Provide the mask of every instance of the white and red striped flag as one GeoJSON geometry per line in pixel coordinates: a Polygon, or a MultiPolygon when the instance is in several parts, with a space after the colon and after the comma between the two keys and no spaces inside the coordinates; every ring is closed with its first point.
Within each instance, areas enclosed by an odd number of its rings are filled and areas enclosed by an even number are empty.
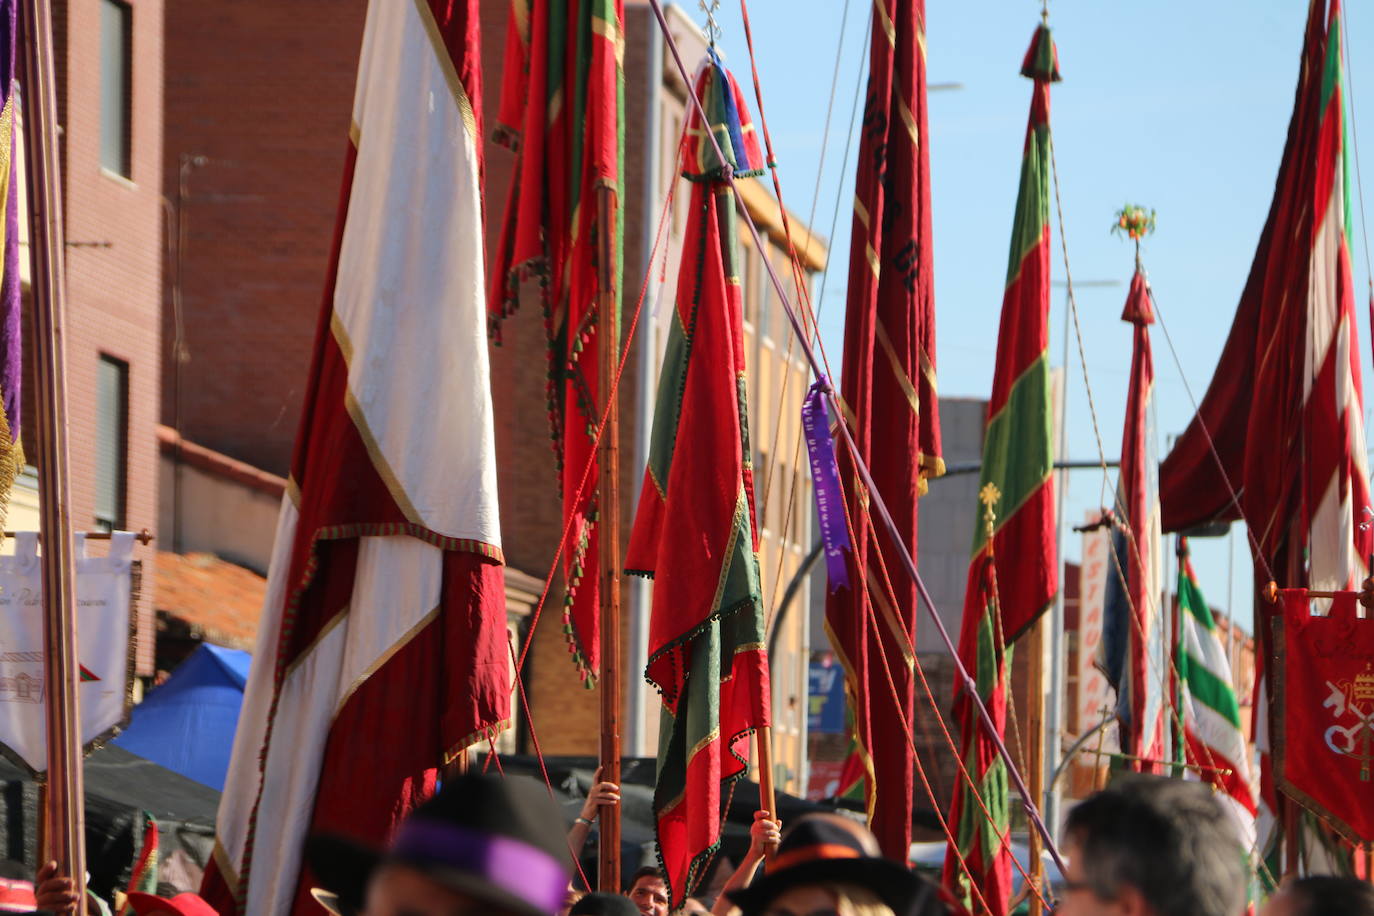
{"type": "Polygon", "coordinates": [[[216,850],[202,890],[221,913],[317,913],[302,866],[301,846],[309,834],[326,830],[380,843],[400,817],[433,789],[436,769],[456,751],[504,726],[509,710],[509,671],[487,350],[480,186],[481,160],[478,9],[476,0],[377,0],[368,7],[336,235],[288,493],[283,501],[258,643],[218,819],[216,850]]]}

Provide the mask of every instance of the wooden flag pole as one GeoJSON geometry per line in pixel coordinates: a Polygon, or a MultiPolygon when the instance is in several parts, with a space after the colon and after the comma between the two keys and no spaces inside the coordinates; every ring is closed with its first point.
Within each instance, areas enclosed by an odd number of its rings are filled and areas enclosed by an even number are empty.
{"type": "MultiPolygon", "coordinates": [[[[601,693],[599,757],[602,781],[621,784],[620,697],[620,515],[618,461],[618,406],[613,385],[619,362],[619,326],[616,302],[618,279],[615,247],[617,202],[614,188],[597,188],[598,261],[598,332],[600,359],[598,389],[607,415],[599,443],[599,490],[597,514],[599,529],[599,612],[600,671],[598,681],[601,693]]],[[[611,893],[620,892],[620,863],[621,813],[618,803],[602,805],[599,814],[599,890],[611,893]]]]}
{"type": "Polygon", "coordinates": [[[47,782],[42,858],[56,861],[60,872],[73,880],[79,900],[85,897],[84,804],[78,687],[79,680],[69,495],[64,350],[64,249],[51,8],[48,0],[24,0],[19,14],[24,32],[23,116],[30,206],[34,359],[40,518],[43,546],[41,557],[44,615],[44,673],[46,702],[47,782]]]}
{"type": "MultiPolygon", "coordinates": [[[[771,726],[764,725],[756,730],[756,739],[759,769],[759,785],[760,809],[768,811],[770,820],[778,821],[779,817],[776,807],[771,736],[771,726]]],[[[765,854],[770,858],[776,851],[776,846],[770,845],[765,854]]]]}

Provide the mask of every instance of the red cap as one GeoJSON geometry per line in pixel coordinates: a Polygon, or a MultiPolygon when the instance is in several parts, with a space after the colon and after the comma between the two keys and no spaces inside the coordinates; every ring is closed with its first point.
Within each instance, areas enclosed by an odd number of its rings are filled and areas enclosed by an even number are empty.
{"type": "Polygon", "coordinates": [[[37,910],[37,903],[34,884],[29,881],[13,879],[0,879],[0,913],[7,912],[15,913],[22,912],[31,912],[37,910]]]}
{"type": "Polygon", "coordinates": [[[148,894],[134,892],[128,894],[128,902],[137,916],[218,916],[217,911],[198,895],[193,893],[182,893],[173,898],[168,899],[148,894]]]}

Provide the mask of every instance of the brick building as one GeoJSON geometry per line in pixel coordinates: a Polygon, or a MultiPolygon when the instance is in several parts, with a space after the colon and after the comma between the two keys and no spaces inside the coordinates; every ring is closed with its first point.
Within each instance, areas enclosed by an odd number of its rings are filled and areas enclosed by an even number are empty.
{"type": "MultiPolygon", "coordinates": [[[[54,43],[66,242],[66,361],[72,524],[75,530],[156,529],[158,496],[156,425],[159,411],[161,278],[163,245],[161,192],[163,47],[163,0],[60,0],[54,4],[54,43]]],[[[136,674],[147,676],[153,673],[156,550],[151,546],[138,546],[134,555],[143,564],[143,583],[137,615],[136,674]]],[[[26,474],[16,486],[9,527],[37,529],[35,478],[26,474]]],[[[26,341],[24,438],[26,455],[35,458],[31,341],[26,341]]],[[[26,214],[21,213],[21,238],[27,291],[26,214]]]]}

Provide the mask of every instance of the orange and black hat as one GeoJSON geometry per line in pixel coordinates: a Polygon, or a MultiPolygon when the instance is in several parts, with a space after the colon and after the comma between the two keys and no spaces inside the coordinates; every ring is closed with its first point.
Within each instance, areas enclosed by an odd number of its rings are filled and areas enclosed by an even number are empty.
{"type": "Polygon", "coordinates": [[[748,916],[764,912],[770,902],[783,892],[798,886],[836,883],[856,885],[872,890],[898,916],[921,916],[946,912],[934,885],[899,864],[870,853],[865,847],[860,833],[834,816],[819,815],[801,818],[785,834],[776,853],[766,864],[766,872],[746,888],[728,893],[727,897],[748,916]]]}

